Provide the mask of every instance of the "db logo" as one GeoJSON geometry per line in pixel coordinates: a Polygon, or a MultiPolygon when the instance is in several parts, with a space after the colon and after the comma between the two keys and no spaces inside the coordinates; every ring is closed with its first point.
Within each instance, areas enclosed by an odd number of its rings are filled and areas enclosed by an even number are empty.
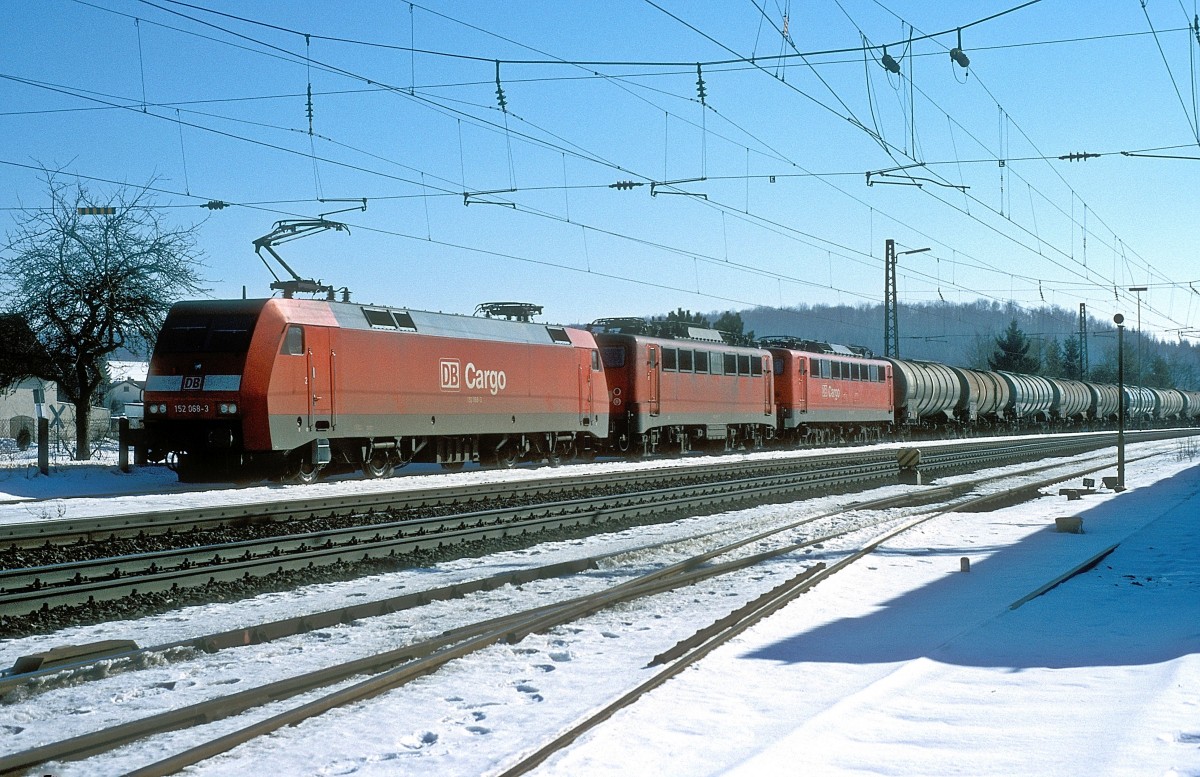
{"type": "Polygon", "coordinates": [[[461,369],[459,360],[445,359],[440,360],[440,385],[442,390],[447,391],[456,391],[460,390],[460,383],[461,369]]]}
{"type": "Polygon", "coordinates": [[[187,391],[198,391],[202,389],[203,376],[184,376],[182,382],[182,390],[187,391]]]}

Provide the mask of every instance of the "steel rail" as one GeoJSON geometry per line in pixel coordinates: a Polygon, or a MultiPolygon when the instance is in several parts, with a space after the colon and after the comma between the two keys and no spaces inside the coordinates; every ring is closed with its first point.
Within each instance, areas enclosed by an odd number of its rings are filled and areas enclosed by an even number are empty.
{"type": "MultiPolygon", "coordinates": [[[[631,489],[712,478],[751,477],[775,471],[828,467],[831,462],[882,462],[894,459],[895,450],[842,449],[821,453],[745,461],[703,461],[694,466],[660,468],[649,471],[609,472],[479,484],[320,497],[303,496],[304,487],[285,487],[280,498],[250,503],[72,519],[57,519],[0,525],[0,545],[16,548],[84,543],[157,534],[198,532],[224,525],[257,525],[307,519],[425,508],[501,499],[518,500],[553,499],[565,492],[616,487],[631,489]]],[[[1114,444],[1115,432],[1056,434],[1042,441],[1007,443],[1010,447],[1081,442],[1093,448],[1114,444]]],[[[958,453],[966,455],[974,448],[998,445],[994,441],[951,446],[943,443],[913,443],[928,461],[958,453]]],[[[1199,433],[1196,429],[1131,431],[1125,434],[1129,443],[1199,433]]]]}
{"type": "MultiPolygon", "coordinates": [[[[868,527],[860,526],[703,569],[695,568],[701,562],[761,539],[840,512],[836,510],[756,534],[603,591],[444,633],[440,637],[296,678],[291,678],[149,718],[1,758],[0,772],[27,768],[49,760],[76,760],[155,733],[235,714],[251,707],[284,698],[367,671],[384,671],[359,683],[130,773],[144,776],[168,774],[227,750],[238,744],[345,704],[371,697],[430,672],[452,660],[501,641],[519,641],[524,635],[564,623],[620,602],[688,585],[703,579],[744,568],[757,562],[868,527]]],[[[941,505],[872,541],[855,557],[860,557],[892,536],[946,511],[941,505]]],[[[810,580],[804,591],[828,575],[821,564],[793,579],[785,588],[810,580]]],[[[855,511],[891,506],[903,497],[895,496],[851,506],[855,511]]],[[[991,496],[952,500],[951,510],[991,496]]],[[[1045,484],[1060,482],[1076,474],[1071,472],[1046,480],[1045,484]]],[[[758,600],[779,602],[778,588],[758,600]]],[[[702,651],[689,649],[688,662],[697,660],[702,651]]],[[[842,569],[851,562],[843,559],[833,566],[842,569]]],[[[762,609],[747,605],[738,612],[762,609]]],[[[1059,464],[1036,468],[1033,472],[1063,465],[1059,464]]]]}
{"type": "MultiPolygon", "coordinates": [[[[883,478],[897,470],[893,459],[868,464],[871,457],[855,456],[856,463],[839,467],[664,488],[618,495],[595,497],[415,520],[376,524],[293,535],[21,569],[0,570],[0,615],[21,616],[43,609],[119,599],[138,593],[160,592],[341,563],[351,563],[453,544],[619,519],[638,518],[659,513],[728,506],[752,499],[774,498],[811,489],[883,478]]],[[[1044,440],[979,449],[948,446],[933,449],[923,460],[922,469],[934,471],[1096,448],[1096,434],[1078,438],[1044,440]]]]}
{"type": "Polygon", "coordinates": [[[388,491],[379,493],[310,497],[302,496],[308,486],[280,487],[286,493],[275,499],[242,504],[165,510],[109,516],[17,523],[0,526],[0,544],[18,547],[93,541],[110,538],[132,538],[151,533],[203,531],[214,526],[269,523],[348,514],[368,514],[508,499],[554,498],[565,492],[615,486],[633,489],[647,484],[682,483],[719,474],[723,478],[760,475],[775,470],[828,466],[829,457],[861,459],[865,461],[885,460],[888,455],[866,450],[782,459],[702,463],[694,467],[673,467],[644,471],[611,472],[582,475],[564,475],[536,479],[388,491]]]}
{"type": "Polygon", "coordinates": [[[253,541],[33,568],[0,571],[0,615],[24,615],[44,608],[112,600],[138,593],[172,590],[219,581],[395,555],[416,550],[618,519],[642,518],[656,514],[728,506],[749,500],[885,477],[894,472],[894,464],[881,463],[689,486],[677,486],[642,492],[512,508],[502,508],[451,516],[253,541]]]}
{"type": "MultiPolygon", "coordinates": [[[[501,641],[516,643],[531,633],[541,632],[619,603],[689,585],[710,577],[745,568],[764,559],[780,555],[865,528],[857,527],[705,569],[693,569],[696,559],[686,561],[593,595],[488,622],[486,632],[461,630],[458,634],[464,641],[331,694],[131,772],[134,777],[160,777],[225,752],[255,738],[344,705],[368,699],[431,672],[450,661],[501,641]]],[[[738,611],[744,614],[719,630],[731,632],[720,643],[748,628],[755,613],[761,620],[836,571],[819,563],[738,611]]],[[[869,542],[862,551],[834,565],[838,570],[867,554],[887,539],[947,511],[936,507],[869,542]]],[[[608,713],[627,705],[655,685],[644,684],[622,698],[623,702],[608,713]]],[[[686,666],[716,647],[715,643],[687,658],[686,666]]],[[[721,549],[726,553],[754,540],[744,539],[721,549]]],[[[958,499],[951,509],[960,509],[975,500],[958,499]]],[[[527,768],[535,766],[557,748],[550,748],[527,768]]],[[[1073,475],[1068,473],[1044,481],[1053,484],[1073,475]]],[[[526,767],[505,774],[524,774],[526,767]]],[[[778,527],[773,533],[787,531],[791,528],[778,527]]]]}
{"type": "MultiPolygon", "coordinates": [[[[496,777],[518,777],[534,769],[555,753],[569,746],[583,734],[611,718],[617,712],[633,704],[649,692],[661,686],[701,659],[758,623],[782,609],[823,581],[872,553],[887,541],[945,513],[970,509],[976,503],[986,503],[994,500],[993,494],[968,499],[944,509],[935,509],[911,518],[871,539],[858,550],[829,565],[819,564],[809,568],[704,628],[654,658],[647,667],[662,666],[661,670],[612,702],[582,719],[572,727],[499,773],[496,777]]],[[[1013,610],[1113,551],[1113,546],[1064,575],[1060,575],[1012,605],[1013,610]]],[[[1105,464],[1046,479],[1036,484],[1019,486],[1010,490],[1019,493],[1034,488],[1040,489],[1073,477],[1094,473],[1110,466],[1105,464]]],[[[777,549],[770,554],[790,552],[801,545],[777,549]]]]}

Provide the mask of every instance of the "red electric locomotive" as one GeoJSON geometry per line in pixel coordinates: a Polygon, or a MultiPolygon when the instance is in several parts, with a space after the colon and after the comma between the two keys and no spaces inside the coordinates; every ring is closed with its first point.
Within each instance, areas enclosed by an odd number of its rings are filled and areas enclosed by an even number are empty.
{"type": "Polygon", "coordinates": [[[648,322],[636,319],[600,319],[589,326],[600,347],[610,395],[610,446],[621,452],[632,450],[645,455],[665,450],[684,451],[714,442],[729,450],[747,446],[756,447],[774,436],[774,396],[770,353],[762,349],[727,345],[716,330],[662,322],[648,322]]]}
{"type": "Polygon", "coordinates": [[[437,462],[453,469],[470,460],[510,467],[524,457],[556,461],[579,450],[595,450],[608,428],[607,387],[594,337],[584,330],[518,321],[444,314],[331,301],[276,299],[180,302],[170,310],[152,357],[145,395],[148,458],[155,462],[172,459],[181,479],[253,479],[274,476],[301,481],[314,480],[321,469],[361,468],[368,477],[382,477],[408,461],[437,462]]]}
{"type": "Polygon", "coordinates": [[[843,346],[775,337],[761,339],[774,358],[775,398],[778,409],[780,434],[807,444],[821,444],[838,441],[865,441],[878,439],[891,428],[895,414],[892,368],[888,362],[864,357],[843,346]]]}

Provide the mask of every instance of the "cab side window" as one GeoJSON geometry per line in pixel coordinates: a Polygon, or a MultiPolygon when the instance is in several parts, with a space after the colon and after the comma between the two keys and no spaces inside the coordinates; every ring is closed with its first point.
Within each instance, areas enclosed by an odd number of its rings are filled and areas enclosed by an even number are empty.
{"type": "Polygon", "coordinates": [[[287,329],[283,342],[281,353],[287,355],[304,355],[304,340],[303,327],[296,325],[290,325],[287,329]]]}

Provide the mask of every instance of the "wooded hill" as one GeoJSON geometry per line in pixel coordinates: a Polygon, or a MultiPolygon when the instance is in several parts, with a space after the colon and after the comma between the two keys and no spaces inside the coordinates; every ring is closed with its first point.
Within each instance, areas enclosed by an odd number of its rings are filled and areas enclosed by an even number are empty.
{"type": "MultiPolygon", "coordinates": [[[[901,358],[929,360],[979,369],[989,369],[989,358],[996,356],[999,341],[1013,321],[1029,344],[1028,355],[1038,360],[1037,374],[1078,378],[1078,360],[1063,363],[1064,348],[1078,347],[1078,311],[1049,306],[1031,311],[1014,305],[980,300],[969,304],[938,302],[915,305],[902,304],[897,312],[901,358]]],[[[702,316],[713,323],[723,316],[726,324],[739,316],[745,330],[758,336],[785,335],[840,344],[866,346],[880,356],[883,352],[883,306],[802,305],[791,308],[755,308],[732,313],[716,311],[702,316]]],[[[1139,339],[1133,317],[1126,315],[1125,356],[1126,383],[1200,391],[1200,348],[1188,341],[1163,341],[1148,335],[1139,339]]],[[[1117,331],[1111,320],[1088,316],[1086,341],[1088,364],[1086,379],[1095,382],[1117,382],[1117,331]]]]}

